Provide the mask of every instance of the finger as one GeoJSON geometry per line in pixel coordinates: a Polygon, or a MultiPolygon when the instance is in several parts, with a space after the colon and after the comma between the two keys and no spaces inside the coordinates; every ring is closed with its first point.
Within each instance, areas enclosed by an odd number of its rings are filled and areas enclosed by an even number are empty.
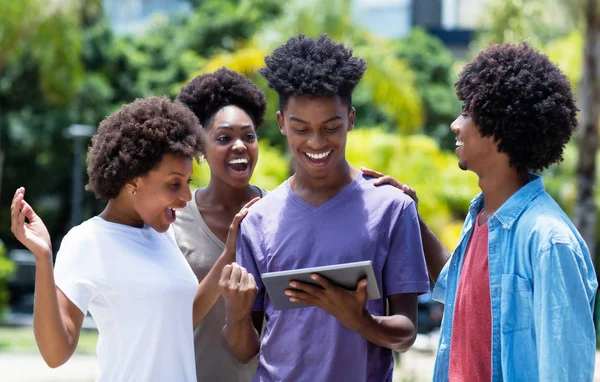
{"type": "Polygon", "coordinates": [[[262,198],[260,197],[255,197],[247,203],[246,203],[242,209],[247,209],[251,207],[254,204],[262,198]]]}
{"type": "Polygon", "coordinates": [[[232,263],[232,270],[229,281],[231,285],[239,285],[240,283],[241,278],[242,274],[242,269],[238,264],[234,263],[232,263]]]}
{"type": "Polygon", "coordinates": [[[378,178],[384,175],[383,173],[367,168],[363,167],[360,168],[363,173],[363,174],[377,178],[378,178]]]}
{"type": "Polygon", "coordinates": [[[289,284],[290,288],[305,292],[314,295],[316,295],[323,292],[323,288],[320,286],[315,285],[311,285],[311,284],[293,280],[289,284]]]}
{"type": "Polygon", "coordinates": [[[250,289],[257,289],[257,285],[254,277],[253,274],[248,272],[248,276],[247,281],[249,290],[250,289]]]}
{"type": "Polygon", "coordinates": [[[316,273],[311,275],[311,278],[317,282],[323,289],[331,289],[337,286],[328,279],[316,273]]]}
{"type": "Polygon", "coordinates": [[[22,212],[29,221],[31,223],[37,220],[38,218],[37,214],[35,212],[31,206],[24,200],[21,203],[21,210],[22,212]]]}
{"type": "Polygon", "coordinates": [[[19,212],[19,207],[23,199],[23,195],[18,189],[15,195],[11,204],[11,220],[12,220],[16,221],[19,215],[20,211],[19,212]]]}
{"type": "Polygon", "coordinates": [[[391,185],[397,188],[403,189],[402,188],[404,187],[403,183],[388,175],[385,175],[375,180],[374,185],[390,184],[391,185]]]}
{"type": "Polygon", "coordinates": [[[303,304],[316,306],[318,299],[314,296],[309,293],[297,290],[293,290],[287,289],[285,292],[291,302],[301,303],[303,304]]]}
{"type": "Polygon", "coordinates": [[[233,268],[232,266],[228,264],[227,266],[226,264],[222,271],[221,276],[221,281],[227,281],[231,278],[232,268],[233,268]]]}
{"type": "Polygon", "coordinates": [[[361,295],[366,295],[367,293],[367,288],[368,282],[366,278],[361,280],[360,280],[357,286],[356,292],[361,295]]]}

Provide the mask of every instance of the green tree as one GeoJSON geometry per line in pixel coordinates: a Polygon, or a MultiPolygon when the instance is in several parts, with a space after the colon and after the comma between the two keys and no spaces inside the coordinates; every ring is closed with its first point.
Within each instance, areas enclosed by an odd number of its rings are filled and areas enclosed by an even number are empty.
{"type": "Polygon", "coordinates": [[[461,106],[455,95],[454,88],[455,75],[453,71],[454,59],[451,53],[438,38],[430,35],[422,29],[414,28],[406,38],[394,41],[394,51],[397,57],[406,62],[414,73],[417,88],[423,103],[425,113],[424,132],[435,139],[442,148],[454,150],[455,146],[455,135],[449,130],[449,125],[461,111],[461,106]]]}

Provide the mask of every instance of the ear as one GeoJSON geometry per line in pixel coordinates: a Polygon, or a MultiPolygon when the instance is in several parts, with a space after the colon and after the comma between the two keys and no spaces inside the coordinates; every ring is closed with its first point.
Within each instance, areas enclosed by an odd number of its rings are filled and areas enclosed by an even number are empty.
{"type": "Polygon", "coordinates": [[[355,111],[356,111],[354,107],[351,107],[348,116],[348,130],[346,131],[351,131],[354,127],[355,115],[355,111]]]}
{"type": "Polygon", "coordinates": [[[135,194],[134,191],[137,192],[140,178],[134,178],[125,184],[125,186],[127,193],[136,195],[135,194]]]}
{"type": "Polygon", "coordinates": [[[285,121],[281,111],[276,112],[276,116],[279,128],[282,135],[286,136],[287,134],[285,125],[285,121]]]}

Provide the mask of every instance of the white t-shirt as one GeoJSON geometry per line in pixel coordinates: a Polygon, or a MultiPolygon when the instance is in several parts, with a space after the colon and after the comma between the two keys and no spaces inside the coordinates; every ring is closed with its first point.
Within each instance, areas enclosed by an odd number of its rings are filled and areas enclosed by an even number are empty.
{"type": "Polygon", "coordinates": [[[194,298],[199,282],[175,243],[171,233],[160,233],[149,227],[137,228],[108,222],[99,217],[94,217],[69,231],[63,240],[57,256],[54,273],[57,287],[85,314],[89,310],[97,325],[99,333],[97,352],[100,372],[99,381],[196,381],[194,352],[192,311],[194,298]]]}

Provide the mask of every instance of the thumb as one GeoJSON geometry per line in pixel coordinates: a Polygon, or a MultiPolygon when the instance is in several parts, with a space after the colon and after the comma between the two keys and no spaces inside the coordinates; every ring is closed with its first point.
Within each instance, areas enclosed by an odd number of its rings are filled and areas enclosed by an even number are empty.
{"type": "Polygon", "coordinates": [[[365,279],[360,280],[357,286],[357,293],[360,295],[365,295],[365,297],[367,293],[366,288],[367,290],[367,285],[368,283],[366,277],[365,279]]]}

